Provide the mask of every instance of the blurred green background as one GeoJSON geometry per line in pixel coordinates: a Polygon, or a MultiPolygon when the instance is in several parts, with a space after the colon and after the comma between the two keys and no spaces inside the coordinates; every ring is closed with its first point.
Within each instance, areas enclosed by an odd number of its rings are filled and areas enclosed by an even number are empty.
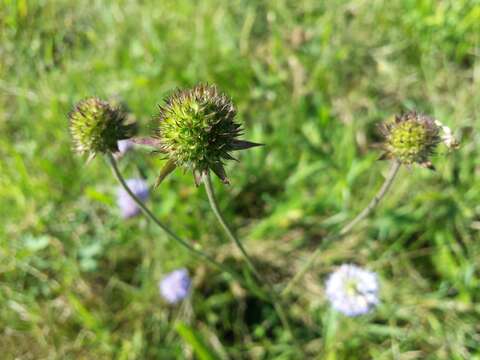
{"type": "MultiPolygon", "coordinates": [[[[480,359],[480,205],[478,113],[480,105],[480,1],[472,0],[270,0],[54,1],[0,0],[0,347],[3,359],[297,359],[480,359]],[[85,166],[84,159],[72,155],[66,115],[76,101],[91,95],[124,99],[146,131],[157,106],[174,88],[195,85],[198,81],[214,83],[231,96],[238,107],[238,119],[245,124],[247,139],[267,145],[241,153],[240,162],[228,165],[231,186],[216,184],[221,206],[262,270],[278,287],[284,285],[329,232],[337,229],[366,205],[383,180],[389,164],[375,160],[379,157],[377,123],[395,113],[414,108],[436,117],[455,131],[462,143],[460,150],[449,155],[442,148],[433,160],[438,171],[403,167],[393,189],[374,216],[360,225],[351,235],[327,246],[320,260],[287,300],[296,334],[307,355],[299,355],[288,340],[272,307],[249,294],[236,282],[192,258],[143,217],[122,221],[114,198],[117,185],[102,157],[85,166]],[[355,263],[378,272],[382,283],[381,306],[372,314],[352,319],[331,312],[322,288],[327,274],[343,262],[355,263]],[[194,280],[192,297],[179,307],[168,306],[160,299],[157,284],[164,272],[187,266],[194,280]]],[[[244,263],[225,238],[210,212],[203,187],[195,188],[191,175],[176,171],[148,200],[155,213],[182,235],[242,272],[244,263]]],[[[126,177],[143,176],[153,183],[163,161],[140,148],[120,161],[126,177]]]]}

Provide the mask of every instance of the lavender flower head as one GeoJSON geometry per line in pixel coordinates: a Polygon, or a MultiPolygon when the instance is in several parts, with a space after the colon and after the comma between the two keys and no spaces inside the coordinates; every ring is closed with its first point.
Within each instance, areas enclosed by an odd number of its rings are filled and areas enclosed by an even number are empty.
{"type": "Polygon", "coordinates": [[[374,272],[368,271],[354,265],[349,264],[345,264],[330,275],[326,282],[326,294],[333,308],[347,316],[352,317],[368,313],[371,310],[379,303],[378,293],[379,287],[377,276],[374,272]]]}
{"type": "MultiPolygon", "coordinates": [[[[117,202],[121,212],[122,217],[125,219],[130,218],[139,214],[141,210],[135,202],[126,191],[125,189],[119,188],[117,192],[117,202]]],[[[139,178],[125,180],[128,186],[137,197],[143,201],[146,201],[149,195],[149,189],[147,184],[144,180],[139,178]]]]}
{"type": "Polygon", "coordinates": [[[167,302],[171,304],[175,304],[179,302],[185,298],[188,294],[190,290],[191,282],[187,269],[182,268],[174,271],[168,274],[160,281],[159,285],[159,289],[162,296],[167,302]]]}
{"type": "Polygon", "coordinates": [[[121,140],[117,141],[118,150],[119,150],[116,154],[117,157],[121,157],[124,155],[134,147],[134,143],[131,140],[127,139],[123,139],[125,140],[121,140]]]}

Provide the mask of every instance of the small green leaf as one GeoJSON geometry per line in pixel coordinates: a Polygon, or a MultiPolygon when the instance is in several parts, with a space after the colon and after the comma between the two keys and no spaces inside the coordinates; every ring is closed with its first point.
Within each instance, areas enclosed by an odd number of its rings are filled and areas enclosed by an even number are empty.
{"type": "Polygon", "coordinates": [[[111,198],[105,194],[96,190],[94,187],[87,187],[85,190],[85,195],[91,200],[97,201],[107,206],[113,206],[114,204],[111,198]]]}
{"type": "Polygon", "coordinates": [[[163,167],[157,179],[154,187],[157,188],[160,184],[169,174],[175,170],[176,166],[175,162],[172,160],[168,160],[168,161],[163,167]]]}
{"type": "Polygon", "coordinates": [[[219,360],[220,358],[205,342],[200,333],[195,330],[189,326],[183,323],[178,323],[174,326],[177,332],[183,339],[187,344],[191,346],[193,350],[200,360],[219,360]]]}

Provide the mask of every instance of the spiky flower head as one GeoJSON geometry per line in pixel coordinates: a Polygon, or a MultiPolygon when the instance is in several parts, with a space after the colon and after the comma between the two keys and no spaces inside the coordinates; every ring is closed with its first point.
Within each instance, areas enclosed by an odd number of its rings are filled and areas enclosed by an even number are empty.
{"type": "Polygon", "coordinates": [[[392,120],[388,120],[381,124],[380,129],[385,138],[383,159],[396,159],[401,163],[410,165],[416,163],[428,168],[434,168],[429,159],[434,152],[437,146],[441,141],[440,132],[441,128],[437,125],[435,120],[427,116],[412,111],[396,117],[392,120]]]}
{"type": "Polygon", "coordinates": [[[355,265],[348,264],[344,264],[329,276],[326,282],[326,295],[333,308],[347,316],[353,317],[365,314],[372,310],[379,302],[378,294],[379,290],[378,280],[376,274],[370,271],[361,268],[355,265]]]}
{"type": "Polygon", "coordinates": [[[77,103],[69,114],[69,125],[74,144],[75,151],[81,154],[88,154],[89,158],[93,158],[98,153],[116,152],[119,151],[117,141],[129,138],[134,135],[135,129],[135,124],[127,124],[127,114],[119,107],[113,106],[106,102],[94,97],[89,97],[77,103]]]}
{"type": "Polygon", "coordinates": [[[231,100],[224,94],[219,91],[216,86],[201,84],[189,89],[176,91],[166,100],[164,105],[160,107],[160,112],[156,120],[156,129],[155,138],[159,140],[160,151],[166,154],[169,160],[162,170],[157,183],[177,167],[180,167],[193,172],[197,186],[204,172],[211,170],[225,183],[229,183],[224,168],[224,161],[234,159],[229,152],[245,149],[259,145],[251,142],[237,139],[243,132],[241,125],[235,121],[236,110],[231,100]]]}

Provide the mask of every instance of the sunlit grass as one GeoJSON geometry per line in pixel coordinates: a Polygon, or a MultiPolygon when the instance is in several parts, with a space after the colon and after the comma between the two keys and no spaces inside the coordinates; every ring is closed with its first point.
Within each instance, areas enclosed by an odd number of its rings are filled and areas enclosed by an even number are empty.
{"type": "MultiPolygon", "coordinates": [[[[176,87],[212,82],[232,96],[249,140],[267,145],[241,154],[239,163],[227,165],[232,186],[216,188],[222,209],[245,241],[263,273],[280,285],[285,284],[327,233],[338,228],[366,205],[381,183],[389,165],[378,159],[376,123],[397,112],[415,108],[438,118],[463,138],[459,152],[433,159],[437,171],[403,168],[393,190],[370,220],[361,224],[352,235],[326,247],[320,262],[287,299],[298,337],[310,356],[343,359],[480,359],[479,259],[480,197],[478,139],[480,7],[475,1],[325,1],[214,1],[3,1],[0,5],[0,261],[0,347],[6,359],[167,359],[191,357],[193,337],[221,358],[256,359],[295,359],[295,354],[270,304],[250,296],[239,284],[196,261],[142,217],[122,222],[114,197],[117,185],[106,163],[100,157],[88,165],[72,154],[66,115],[75,102],[89,95],[123,98],[147,130],[147,124],[157,105],[176,87]],[[376,313],[350,320],[330,311],[323,292],[324,279],[337,264],[351,261],[379,273],[382,286],[381,304],[376,313]],[[179,267],[188,267],[193,278],[193,295],[182,307],[166,306],[159,297],[157,283],[165,273],[179,267]]],[[[183,236],[207,250],[216,250],[218,259],[242,270],[242,260],[223,236],[210,212],[204,190],[194,186],[190,174],[179,171],[164,181],[149,203],[157,215],[183,236]]],[[[127,176],[145,175],[152,185],[164,162],[140,149],[120,161],[127,176]]]]}

